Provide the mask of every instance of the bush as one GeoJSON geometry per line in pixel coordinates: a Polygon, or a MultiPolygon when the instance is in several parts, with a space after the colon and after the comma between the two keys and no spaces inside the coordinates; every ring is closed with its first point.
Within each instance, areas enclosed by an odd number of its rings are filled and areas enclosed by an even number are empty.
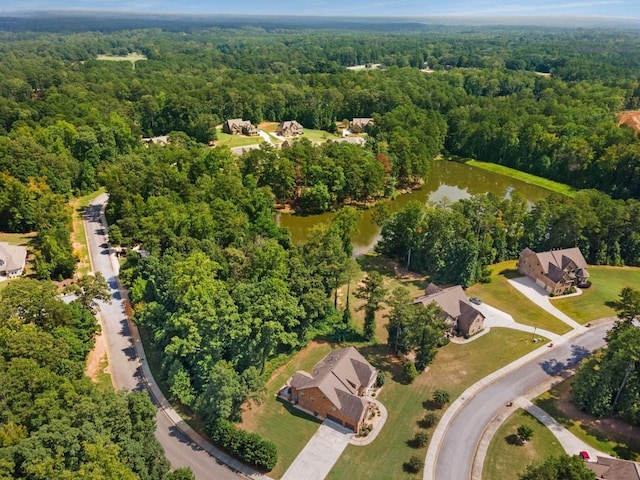
{"type": "Polygon", "coordinates": [[[404,379],[407,384],[411,384],[418,376],[418,372],[414,363],[410,361],[405,361],[403,365],[403,373],[404,379]]]}
{"type": "Polygon", "coordinates": [[[437,423],[438,419],[437,415],[435,413],[431,412],[426,414],[425,415],[423,419],[422,424],[427,428],[433,427],[437,423]]]}
{"type": "Polygon", "coordinates": [[[418,473],[424,465],[424,463],[422,459],[416,456],[412,456],[407,463],[406,461],[403,466],[405,470],[406,471],[410,473],[418,473]]]}
{"type": "Polygon", "coordinates": [[[439,406],[440,409],[450,401],[450,397],[449,393],[441,389],[438,389],[434,391],[433,396],[433,400],[435,404],[439,406]]]}
{"type": "Polygon", "coordinates": [[[377,387],[381,387],[385,384],[387,379],[387,375],[386,372],[382,371],[379,371],[378,374],[376,382],[377,387]]]}
{"type": "Polygon", "coordinates": [[[428,443],[428,436],[425,432],[421,431],[420,431],[416,433],[414,437],[413,442],[416,447],[417,448],[421,448],[425,447],[428,443]]]}
{"type": "Polygon", "coordinates": [[[272,470],[276,465],[278,458],[276,445],[271,442],[262,438],[260,435],[237,428],[233,423],[225,420],[219,420],[212,424],[207,425],[207,432],[213,441],[215,443],[227,450],[233,455],[245,462],[267,470],[272,470]]]}

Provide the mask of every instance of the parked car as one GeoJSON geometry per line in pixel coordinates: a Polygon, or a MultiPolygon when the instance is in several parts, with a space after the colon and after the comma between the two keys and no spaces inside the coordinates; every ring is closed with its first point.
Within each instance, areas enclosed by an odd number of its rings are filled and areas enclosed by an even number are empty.
{"type": "Polygon", "coordinates": [[[580,451],[580,453],[579,454],[582,459],[586,461],[591,461],[591,458],[588,452],[586,451],[580,451]]]}
{"type": "Polygon", "coordinates": [[[470,297],[469,300],[472,303],[478,305],[482,304],[482,302],[479,298],[475,297],[470,297]]]}

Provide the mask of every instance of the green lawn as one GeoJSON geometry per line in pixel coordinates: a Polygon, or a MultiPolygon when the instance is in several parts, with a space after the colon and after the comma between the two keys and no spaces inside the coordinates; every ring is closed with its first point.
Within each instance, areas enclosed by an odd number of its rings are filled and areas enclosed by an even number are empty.
{"type": "Polygon", "coordinates": [[[590,416],[580,411],[567,400],[572,385],[573,377],[562,382],[535,399],[534,403],[544,410],[575,435],[586,443],[594,448],[610,455],[629,460],[640,461],[640,428],[632,427],[615,419],[610,428],[606,419],[600,420],[590,416]]]}
{"type": "MultiPolygon", "coordinates": [[[[327,478],[331,479],[362,478],[376,478],[383,479],[404,478],[402,465],[413,455],[424,458],[427,448],[416,449],[406,444],[419,429],[418,423],[426,411],[422,403],[431,398],[434,390],[440,388],[449,392],[453,400],[468,387],[488,374],[533,350],[537,346],[530,341],[530,334],[506,329],[496,328],[486,335],[466,345],[451,344],[441,349],[432,365],[410,385],[398,384],[400,365],[389,356],[387,347],[383,346],[365,348],[360,350],[375,366],[381,366],[392,373],[379,397],[388,410],[388,419],[378,438],[369,446],[359,447],[349,445],[327,478]]],[[[432,428],[426,432],[431,436],[432,428]]],[[[442,411],[435,411],[441,417],[442,411]]]]}
{"type": "Polygon", "coordinates": [[[540,461],[549,456],[558,454],[561,450],[561,446],[551,431],[535,418],[522,409],[517,409],[498,430],[492,440],[484,463],[482,475],[483,480],[503,480],[515,477],[516,473],[522,472],[529,463],[540,461]],[[532,437],[526,444],[522,445],[517,441],[517,428],[523,424],[531,426],[534,432],[532,437]]]}
{"type": "Polygon", "coordinates": [[[77,271],[83,276],[91,270],[91,266],[86,237],[85,228],[82,216],[89,203],[105,191],[103,187],[101,189],[81,197],[76,197],[69,202],[73,210],[72,215],[72,222],[73,230],[71,234],[71,240],[74,253],[78,259],[77,271]]]}
{"type": "Polygon", "coordinates": [[[537,176],[501,165],[469,159],[470,160],[462,160],[467,164],[489,171],[507,176],[524,182],[530,184],[544,188],[553,192],[572,197],[576,194],[577,190],[567,185],[537,176]]]}
{"type": "Polygon", "coordinates": [[[259,144],[263,143],[262,137],[258,136],[231,135],[223,132],[221,130],[217,130],[216,134],[218,138],[214,141],[216,146],[228,146],[229,148],[240,147],[259,144]]]}
{"type": "Polygon", "coordinates": [[[558,334],[563,334],[571,330],[569,326],[533,303],[507,282],[508,278],[520,277],[516,270],[516,261],[507,261],[490,267],[492,271],[491,282],[487,284],[476,284],[467,289],[467,295],[478,297],[488,304],[511,314],[516,321],[523,324],[545,329],[558,334]]]}
{"type": "Polygon", "coordinates": [[[108,366],[108,358],[106,353],[100,361],[99,366],[99,372],[96,377],[96,385],[99,390],[104,391],[112,391],[114,389],[110,374],[105,372],[105,370],[108,366]]]}
{"type": "Polygon", "coordinates": [[[606,317],[615,317],[616,314],[612,307],[608,305],[611,301],[616,301],[622,288],[626,286],[637,288],[640,283],[640,268],[626,267],[590,266],[588,270],[590,274],[590,279],[592,286],[588,289],[583,290],[583,294],[578,296],[565,298],[557,298],[552,300],[552,304],[580,323],[584,323],[606,317]]]}
{"type": "Polygon", "coordinates": [[[297,370],[310,371],[314,365],[324,357],[331,349],[330,344],[314,342],[300,352],[283,366],[276,370],[266,386],[266,397],[260,405],[252,405],[250,410],[244,412],[241,427],[259,433],[276,444],[278,449],[278,463],[276,467],[269,475],[276,478],[281,477],[303,447],[316,431],[319,425],[317,420],[276,399],[276,393],[297,370]]]}
{"type": "Polygon", "coordinates": [[[305,128],[302,137],[306,138],[313,142],[324,142],[327,140],[341,138],[338,136],[333,134],[326,131],[305,128]]]}

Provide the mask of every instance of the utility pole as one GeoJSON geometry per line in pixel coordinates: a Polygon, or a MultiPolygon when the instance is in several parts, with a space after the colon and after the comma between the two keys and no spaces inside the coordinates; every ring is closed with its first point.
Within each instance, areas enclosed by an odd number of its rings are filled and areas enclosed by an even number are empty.
{"type": "Polygon", "coordinates": [[[537,327],[534,327],[534,329],[532,337],[532,341],[535,341],[535,334],[537,327]]]}

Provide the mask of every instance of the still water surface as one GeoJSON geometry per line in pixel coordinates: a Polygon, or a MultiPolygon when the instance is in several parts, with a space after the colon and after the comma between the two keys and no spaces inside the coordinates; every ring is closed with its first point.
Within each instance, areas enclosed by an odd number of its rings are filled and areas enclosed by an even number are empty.
{"type": "MultiPolygon", "coordinates": [[[[434,161],[428,180],[421,188],[410,193],[398,196],[395,200],[388,202],[391,212],[397,211],[411,201],[430,202],[436,202],[446,199],[455,201],[475,195],[490,192],[502,197],[510,197],[514,192],[518,192],[524,196],[531,205],[549,195],[550,191],[509,177],[457,162],[441,161],[434,161]]],[[[376,207],[360,211],[360,218],[357,225],[357,232],[353,239],[354,255],[360,255],[371,250],[379,238],[380,228],[372,222],[372,217],[376,207]]],[[[279,214],[278,219],[279,224],[285,227],[290,231],[294,242],[300,242],[306,239],[310,228],[316,224],[330,221],[335,213],[329,212],[317,215],[302,216],[286,214],[279,214]]]]}

